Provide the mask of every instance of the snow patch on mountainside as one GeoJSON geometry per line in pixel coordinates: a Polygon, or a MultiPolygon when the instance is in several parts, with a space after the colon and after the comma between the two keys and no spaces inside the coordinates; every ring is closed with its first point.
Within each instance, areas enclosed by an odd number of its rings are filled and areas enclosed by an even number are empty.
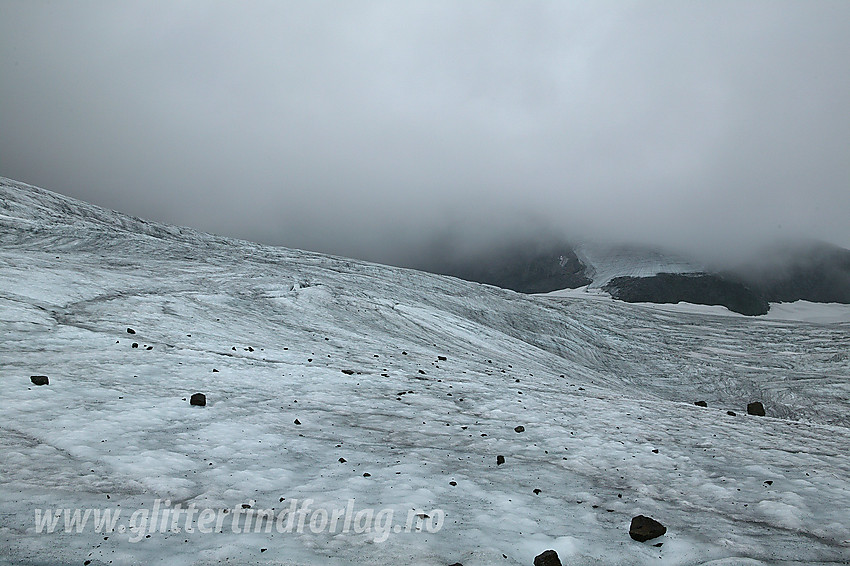
{"type": "Polygon", "coordinates": [[[600,288],[616,277],[647,277],[663,273],[688,273],[705,271],[705,267],[693,261],[670,252],[645,248],[584,243],[576,247],[576,253],[581,261],[587,268],[586,274],[592,281],[590,288],[600,288]]]}

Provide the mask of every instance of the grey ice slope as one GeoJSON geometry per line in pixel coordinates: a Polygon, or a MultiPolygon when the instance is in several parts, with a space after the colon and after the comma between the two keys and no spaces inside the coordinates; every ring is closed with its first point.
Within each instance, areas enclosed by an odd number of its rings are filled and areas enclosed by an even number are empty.
{"type": "Polygon", "coordinates": [[[530,564],[543,549],[556,548],[565,564],[839,564],[850,560],[850,430],[850,326],[788,323],[670,312],[609,301],[532,297],[436,275],[237,241],[135,219],[0,178],[0,545],[0,562],[30,564],[240,563],[245,564],[530,564]],[[359,508],[392,508],[403,518],[411,508],[446,511],[446,525],[436,534],[397,534],[378,544],[370,533],[237,534],[157,533],[135,544],[119,533],[37,534],[33,522],[34,508],[140,508],[159,498],[210,508],[232,508],[253,499],[257,508],[279,507],[279,498],[314,498],[314,507],[337,507],[354,497],[359,508]],[[628,539],[628,521],[637,513],[658,518],[669,528],[660,549],[628,539]],[[743,409],[754,398],[765,401],[768,417],[747,417],[743,409]],[[189,407],[189,394],[206,392],[207,407],[189,407]],[[50,386],[31,387],[31,374],[50,375],[50,386]]]}

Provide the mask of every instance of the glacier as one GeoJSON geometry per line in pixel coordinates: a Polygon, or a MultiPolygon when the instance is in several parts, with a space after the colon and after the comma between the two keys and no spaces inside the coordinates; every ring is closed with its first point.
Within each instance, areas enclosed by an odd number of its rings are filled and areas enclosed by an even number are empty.
{"type": "Polygon", "coordinates": [[[0,496],[2,564],[313,564],[530,565],[543,550],[554,549],[565,564],[648,564],[669,565],[848,564],[850,548],[850,320],[821,312],[813,322],[793,316],[753,319],[701,308],[619,303],[592,293],[526,295],[439,275],[236,240],[127,216],[0,177],[0,496]],[[309,499],[314,508],[334,509],[354,500],[358,509],[392,509],[398,517],[438,510],[446,520],[437,532],[394,532],[377,541],[374,532],[153,532],[137,541],[126,532],[38,532],[35,513],[63,509],[149,509],[160,501],[208,509],[284,509],[289,501],[309,499]],[[629,521],[642,513],[665,524],[667,534],[644,544],[628,538],[629,521]],[[747,415],[747,402],[763,401],[767,417],[747,415]],[[207,406],[190,406],[189,396],[204,392],[207,406]],[[49,375],[49,385],[35,386],[29,376],[49,375]]]}

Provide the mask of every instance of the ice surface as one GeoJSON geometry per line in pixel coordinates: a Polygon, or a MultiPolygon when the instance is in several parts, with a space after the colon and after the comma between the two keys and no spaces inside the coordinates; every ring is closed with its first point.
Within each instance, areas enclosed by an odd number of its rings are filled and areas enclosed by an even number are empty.
{"type": "Polygon", "coordinates": [[[577,256],[588,269],[588,275],[593,281],[590,285],[590,289],[597,289],[604,286],[614,278],[623,276],[634,277],[649,277],[662,273],[687,273],[704,271],[706,267],[669,251],[653,250],[649,248],[614,246],[608,245],[584,243],[576,249],[577,256]]]}
{"type": "Polygon", "coordinates": [[[0,180],[0,516],[1,562],[28,564],[218,564],[532,564],[534,556],[552,547],[566,564],[837,564],[850,562],[850,379],[850,324],[749,318],[614,302],[596,295],[530,296],[429,274],[221,238],[134,219],[7,180],[0,180]],[[377,543],[373,533],[155,533],[135,543],[124,533],[37,533],[34,509],[93,508],[150,509],[157,499],[204,508],[283,508],[295,498],[329,510],[355,499],[358,509],[444,510],[446,523],[437,533],[396,533],[377,543]],[[660,548],[628,537],[631,517],[646,514],[668,527],[660,548]],[[763,400],[767,417],[746,416],[746,404],[763,400]],[[207,407],[189,406],[188,397],[197,391],[207,394],[207,407]],[[28,379],[37,373],[50,376],[50,386],[34,387],[28,379]]]}

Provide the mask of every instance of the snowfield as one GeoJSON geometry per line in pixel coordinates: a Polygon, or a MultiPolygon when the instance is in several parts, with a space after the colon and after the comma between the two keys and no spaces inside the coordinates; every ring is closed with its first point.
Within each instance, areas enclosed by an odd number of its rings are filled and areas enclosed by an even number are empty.
{"type": "Polygon", "coordinates": [[[543,550],[555,549],[564,564],[683,565],[848,564],[850,554],[850,322],[810,322],[730,316],[662,306],[632,305],[579,294],[529,296],[437,275],[234,240],[138,220],[0,177],[0,561],[11,564],[302,564],[530,565],[543,550]],[[213,533],[151,529],[146,537],[124,528],[131,512],[166,505],[240,513],[244,506],[281,512],[311,499],[311,509],[382,510],[394,520],[364,532],[304,528],[302,532],[233,532],[229,521],[213,533]],[[63,519],[52,533],[39,529],[35,516],[59,509],[122,510],[116,532],[65,532],[63,519]],[[628,537],[630,519],[642,513],[666,525],[667,534],[642,544],[628,537]],[[405,529],[410,512],[427,516],[437,528],[405,529]],[[766,417],[746,415],[750,401],[764,402],[766,417]],[[189,396],[204,392],[207,406],[191,406],[189,396]],[[50,385],[34,386],[31,375],[48,375],[50,385]]]}
{"type": "Polygon", "coordinates": [[[696,273],[706,271],[706,266],[676,255],[669,251],[646,249],[637,246],[631,247],[584,243],[576,249],[576,253],[583,264],[587,266],[588,276],[594,281],[589,285],[589,289],[598,289],[603,287],[616,277],[651,277],[660,273],[696,273]]]}

